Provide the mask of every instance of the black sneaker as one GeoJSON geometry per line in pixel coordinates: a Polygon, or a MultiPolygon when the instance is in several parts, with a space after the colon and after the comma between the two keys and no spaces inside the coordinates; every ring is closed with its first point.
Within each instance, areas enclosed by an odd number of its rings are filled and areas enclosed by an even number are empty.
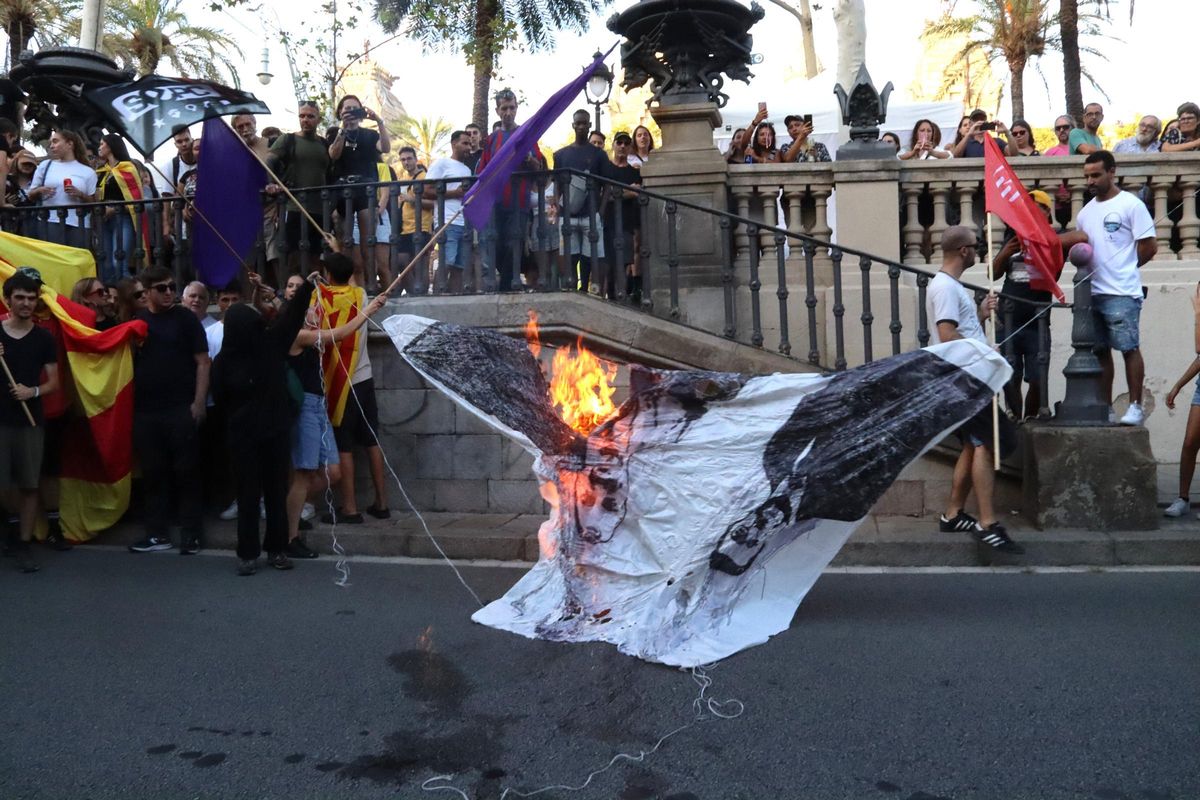
{"type": "Polygon", "coordinates": [[[313,527],[312,523],[302,517],[298,522],[298,530],[303,531],[311,531],[313,527]]]}
{"type": "Polygon", "coordinates": [[[152,552],[172,549],[173,547],[169,539],[153,536],[149,536],[144,539],[130,545],[128,549],[132,552],[152,552]]]}
{"type": "Polygon", "coordinates": [[[180,549],[180,555],[193,555],[199,553],[201,549],[200,541],[198,535],[192,535],[183,537],[180,549]]]}
{"type": "Polygon", "coordinates": [[[256,559],[243,559],[245,560],[240,560],[237,569],[237,574],[240,576],[251,576],[255,574],[257,570],[257,563],[256,559]]]}
{"type": "Polygon", "coordinates": [[[46,545],[56,551],[63,552],[72,550],[73,546],[67,541],[60,531],[52,531],[47,534],[45,541],[46,545]]]}
{"type": "Polygon", "coordinates": [[[300,537],[289,541],[287,547],[286,554],[292,558],[303,559],[313,559],[318,558],[318,553],[308,548],[305,542],[300,537]]]}
{"type": "Polygon", "coordinates": [[[292,562],[284,552],[270,554],[268,557],[268,564],[273,568],[279,570],[291,570],[294,566],[292,562]]]}
{"type": "Polygon", "coordinates": [[[29,542],[18,541],[15,549],[16,565],[18,570],[23,573],[32,573],[37,572],[40,568],[33,556],[31,547],[29,542]]]}
{"type": "Polygon", "coordinates": [[[1012,540],[1008,535],[1004,527],[997,521],[988,526],[972,532],[973,536],[979,541],[998,551],[1013,554],[1025,554],[1024,547],[1012,540]]]}
{"type": "Polygon", "coordinates": [[[961,510],[953,519],[947,519],[944,514],[939,516],[939,528],[941,532],[975,532],[981,530],[980,524],[975,518],[961,510]]]}

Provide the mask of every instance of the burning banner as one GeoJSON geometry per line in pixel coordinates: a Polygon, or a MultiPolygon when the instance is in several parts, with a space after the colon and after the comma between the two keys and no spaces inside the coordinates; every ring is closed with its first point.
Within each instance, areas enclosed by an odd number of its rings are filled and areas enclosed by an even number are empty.
{"type": "Polygon", "coordinates": [[[530,637],[561,641],[607,641],[629,655],[684,667],[712,663],[788,628],[797,606],[861,520],[906,465],[984,407],[1012,372],[1002,356],[980,343],[962,339],[832,375],[786,374],[758,376],[700,371],[663,371],[631,366],[629,398],[598,421],[579,401],[600,402],[604,386],[584,390],[573,400],[550,386],[526,345],[503,334],[399,314],[383,324],[401,354],[414,369],[466,409],[525,447],[535,457],[534,468],[552,515],[540,528],[541,560],[504,596],[474,614],[474,621],[530,637]]]}

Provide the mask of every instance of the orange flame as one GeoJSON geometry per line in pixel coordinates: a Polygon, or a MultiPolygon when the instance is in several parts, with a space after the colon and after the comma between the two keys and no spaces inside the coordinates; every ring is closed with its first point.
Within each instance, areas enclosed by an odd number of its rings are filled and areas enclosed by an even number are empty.
{"type": "Polygon", "coordinates": [[[525,333],[529,348],[535,360],[540,358],[541,346],[538,327],[538,318],[537,313],[531,309],[528,312],[528,320],[525,326],[525,333]]]}
{"type": "MultiPolygon", "coordinates": [[[[566,424],[583,435],[588,435],[601,423],[615,412],[616,408],[612,398],[615,393],[616,366],[602,361],[584,347],[580,338],[574,348],[561,349],[555,352],[552,364],[552,376],[550,380],[550,401],[566,424]]],[[[525,332],[531,352],[537,358],[541,348],[536,313],[531,310],[525,332]]]]}

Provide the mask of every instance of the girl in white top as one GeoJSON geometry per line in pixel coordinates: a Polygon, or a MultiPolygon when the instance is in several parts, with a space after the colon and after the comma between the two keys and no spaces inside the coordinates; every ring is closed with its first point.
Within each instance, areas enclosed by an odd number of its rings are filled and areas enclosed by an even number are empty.
{"type": "Polygon", "coordinates": [[[911,135],[909,148],[905,151],[898,154],[898,159],[905,160],[949,159],[953,157],[951,153],[940,147],[941,132],[939,126],[929,119],[921,119],[915,124],[911,135]]]}
{"type": "MultiPolygon", "coordinates": [[[[31,200],[49,206],[72,205],[93,201],[97,186],[97,174],[86,162],[86,151],[82,138],[76,132],[54,130],[51,135],[48,147],[49,158],[39,165],[34,175],[28,195],[31,200]]],[[[66,214],[65,224],[76,228],[81,224],[76,211],[72,210],[66,214]]],[[[58,222],[57,215],[51,214],[51,222],[58,222]]]]}

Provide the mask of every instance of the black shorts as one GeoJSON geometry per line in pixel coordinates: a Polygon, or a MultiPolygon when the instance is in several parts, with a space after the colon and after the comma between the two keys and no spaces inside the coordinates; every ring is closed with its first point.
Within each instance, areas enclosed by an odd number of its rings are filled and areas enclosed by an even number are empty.
{"type": "Polygon", "coordinates": [[[46,419],[43,424],[44,434],[44,443],[40,474],[45,477],[56,478],[61,476],[62,464],[62,452],[65,433],[68,423],[67,417],[58,417],[50,419],[46,419]]]}
{"type": "Polygon", "coordinates": [[[347,399],[341,425],[334,428],[335,441],[339,452],[350,452],[356,447],[367,448],[377,446],[378,417],[373,378],[351,385],[352,394],[347,399]]]}
{"type": "Polygon", "coordinates": [[[416,247],[415,234],[410,233],[406,234],[399,234],[397,242],[397,249],[398,253],[405,254],[411,257],[414,256],[417,251],[416,247]]]}
{"type": "MultiPolygon", "coordinates": [[[[993,440],[993,409],[990,402],[979,412],[955,431],[958,438],[966,444],[986,447],[994,453],[993,440]]],[[[1007,414],[999,413],[1000,458],[1005,458],[1015,450],[1017,443],[1017,428],[1007,414]]]]}
{"type": "MultiPolygon", "coordinates": [[[[288,253],[297,252],[300,246],[303,215],[295,211],[288,211],[285,226],[285,237],[288,253]]],[[[310,254],[318,256],[323,252],[324,240],[322,232],[308,223],[306,235],[310,254]]],[[[320,220],[320,215],[314,214],[314,218],[320,220]]]]}

